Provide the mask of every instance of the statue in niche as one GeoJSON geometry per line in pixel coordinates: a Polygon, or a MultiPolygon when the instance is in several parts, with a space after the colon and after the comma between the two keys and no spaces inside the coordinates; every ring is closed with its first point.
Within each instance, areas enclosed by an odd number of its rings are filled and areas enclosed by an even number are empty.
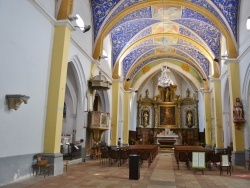
{"type": "Polygon", "coordinates": [[[144,127],[147,127],[149,124],[149,112],[148,111],[144,111],[143,114],[143,123],[144,127]]]}
{"type": "Polygon", "coordinates": [[[171,92],[168,87],[167,89],[166,87],[165,96],[165,100],[163,101],[168,102],[170,101],[170,96],[171,92]]]}
{"type": "Polygon", "coordinates": [[[140,94],[139,99],[139,101],[142,101],[142,94],[140,94]]]}
{"type": "Polygon", "coordinates": [[[146,98],[150,97],[149,96],[149,92],[148,89],[144,92],[146,92],[146,98]]]}
{"type": "Polygon", "coordinates": [[[196,94],[194,92],[193,96],[193,100],[197,100],[196,94]]]}
{"type": "Polygon", "coordinates": [[[187,127],[191,128],[193,126],[192,123],[192,118],[193,116],[191,111],[187,111],[186,115],[187,113],[186,117],[187,121],[187,127]]]}
{"type": "Polygon", "coordinates": [[[234,119],[237,120],[244,119],[243,114],[243,106],[239,98],[236,98],[236,103],[234,104],[233,115],[234,119]]]}
{"type": "Polygon", "coordinates": [[[186,91],[186,97],[190,97],[190,90],[188,88],[186,91]]]}

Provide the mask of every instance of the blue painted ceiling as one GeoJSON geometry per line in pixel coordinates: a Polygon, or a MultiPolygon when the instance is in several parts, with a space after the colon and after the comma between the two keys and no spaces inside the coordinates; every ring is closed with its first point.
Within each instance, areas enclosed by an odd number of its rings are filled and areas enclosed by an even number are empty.
{"type": "MultiPolygon", "coordinates": [[[[179,55],[194,62],[203,70],[205,75],[208,76],[210,63],[206,56],[193,44],[198,44],[208,51],[212,57],[216,57],[220,56],[220,43],[222,35],[215,23],[203,14],[192,9],[183,6],[179,4],[157,4],[146,7],[142,7],[131,12],[122,17],[112,28],[109,33],[112,40],[112,63],[114,67],[118,61],[123,62],[123,73],[125,77],[134,65],[138,62],[143,62],[134,69],[130,76],[132,77],[145,65],[157,59],[165,58],[178,59],[185,62],[185,60],[180,58],[179,55]],[[151,55],[159,53],[159,51],[166,52],[173,55],[164,55],[155,57],[142,61],[151,55]],[[161,36],[158,34],[167,34],[161,36]]],[[[104,28],[123,11],[146,0],[92,0],[92,8],[94,27],[94,40],[97,41],[104,28]]],[[[227,30],[236,42],[237,36],[237,17],[239,0],[188,0],[184,1],[207,10],[218,18],[220,22],[227,30]]]]}

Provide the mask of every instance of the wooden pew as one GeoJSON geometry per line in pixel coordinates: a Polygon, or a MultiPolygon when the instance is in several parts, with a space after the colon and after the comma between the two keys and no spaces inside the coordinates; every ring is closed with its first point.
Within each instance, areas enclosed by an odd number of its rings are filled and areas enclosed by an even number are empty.
{"type": "MultiPolygon", "coordinates": [[[[191,161],[190,157],[192,157],[192,152],[198,152],[213,153],[214,151],[210,149],[204,148],[201,146],[175,146],[174,149],[174,153],[176,161],[178,168],[179,170],[179,162],[185,162],[181,160],[180,159],[180,155],[183,155],[183,153],[187,153],[186,154],[188,158],[187,160],[191,161]]],[[[188,161],[185,161],[187,165],[188,168],[188,161]]],[[[184,157],[182,156],[181,156],[182,158],[184,157]]]]}
{"type": "Polygon", "coordinates": [[[128,146],[122,147],[123,150],[128,150],[130,154],[137,154],[139,155],[145,151],[149,151],[150,153],[150,157],[149,155],[150,159],[149,158],[150,163],[151,163],[157,155],[158,153],[158,145],[132,145],[128,146]]]}

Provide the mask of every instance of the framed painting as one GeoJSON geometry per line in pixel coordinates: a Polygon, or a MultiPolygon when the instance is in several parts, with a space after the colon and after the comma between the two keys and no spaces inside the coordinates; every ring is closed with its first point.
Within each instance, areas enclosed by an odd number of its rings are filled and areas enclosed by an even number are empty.
{"type": "Polygon", "coordinates": [[[172,105],[172,106],[161,105],[163,106],[159,106],[159,123],[161,127],[175,127],[176,125],[176,106],[172,105]]]}

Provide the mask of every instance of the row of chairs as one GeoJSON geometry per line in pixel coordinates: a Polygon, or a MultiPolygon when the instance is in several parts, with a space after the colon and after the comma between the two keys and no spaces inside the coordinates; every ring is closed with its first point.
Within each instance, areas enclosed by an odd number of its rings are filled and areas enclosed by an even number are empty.
{"type": "Polygon", "coordinates": [[[110,166],[117,163],[117,165],[118,167],[125,163],[127,160],[128,162],[129,157],[131,154],[135,154],[140,156],[140,163],[142,166],[143,162],[144,161],[148,161],[148,168],[152,162],[151,156],[149,151],[143,151],[137,152],[126,150],[121,149],[115,150],[110,150],[106,149],[101,151],[100,159],[100,163],[103,164],[107,164],[110,166]]]}

